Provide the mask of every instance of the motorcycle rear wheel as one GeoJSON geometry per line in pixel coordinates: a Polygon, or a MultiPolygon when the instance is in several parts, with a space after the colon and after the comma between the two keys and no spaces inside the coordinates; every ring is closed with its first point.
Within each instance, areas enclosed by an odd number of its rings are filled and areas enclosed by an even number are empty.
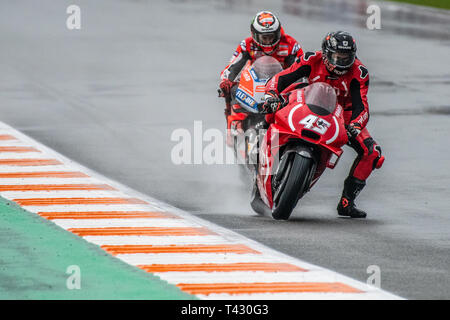
{"type": "MultiPolygon", "coordinates": [[[[303,157],[295,152],[294,157],[293,157],[288,161],[292,161],[292,165],[288,166],[291,167],[285,172],[280,185],[277,187],[283,189],[279,198],[273,205],[272,212],[272,217],[277,220],[288,220],[298,201],[303,195],[308,188],[310,183],[309,179],[311,170],[313,166],[313,159],[303,157]]],[[[276,194],[274,189],[272,194],[276,194]]]]}

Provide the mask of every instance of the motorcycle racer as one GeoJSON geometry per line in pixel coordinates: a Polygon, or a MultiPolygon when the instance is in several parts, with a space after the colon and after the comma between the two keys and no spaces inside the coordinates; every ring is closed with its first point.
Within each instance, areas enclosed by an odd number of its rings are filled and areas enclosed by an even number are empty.
{"type": "MultiPolygon", "coordinates": [[[[278,97],[283,90],[300,78],[307,77],[310,83],[317,82],[326,82],[335,88],[339,103],[344,109],[344,117],[349,139],[349,144],[358,154],[344,183],[343,191],[337,209],[339,215],[355,218],[366,218],[366,212],[356,208],[354,200],[366,184],[367,179],[375,168],[380,168],[384,161],[380,147],[371,136],[366,127],[369,117],[369,109],[367,95],[369,84],[369,71],[356,56],[356,44],[352,36],[345,31],[329,32],[322,42],[322,51],[307,52],[301,57],[297,58],[296,62],[289,68],[275,75],[266,85],[266,101],[262,107],[267,111],[274,112],[280,108],[281,103],[278,97]]],[[[267,121],[271,122],[273,118],[266,117],[267,121]]]]}
{"type": "Polygon", "coordinates": [[[242,113],[239,106],[234,99],[234,94],[237,84],[236,80],[239,74],[248,61],[254,62],[258,58],[265,55],[271,56],[277,59],[281,64],[284,69],[288,67],[294,63],[296,58],[303,54],[301,47],[295,39],[285,33],[278,18],[272,13],[268,11],[263,11],[256,14],[251,23],[250,27],[252,36],[245,39],[239,44],[229,63],[221,73],[220,77],[221,81],[219,85],[219,93],[221,97],[228,98],[225,114],[227,121],[227,129],[230,129],[230,125],[233,120],[244,120],[248,114],[242,113]]]}

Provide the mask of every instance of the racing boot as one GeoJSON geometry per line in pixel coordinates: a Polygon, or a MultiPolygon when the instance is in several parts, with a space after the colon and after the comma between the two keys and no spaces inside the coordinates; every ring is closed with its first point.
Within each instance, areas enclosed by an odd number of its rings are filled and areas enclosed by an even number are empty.
{"type": "Polygon", "coordinates": [[[344,188],[341,199],[337,207],[338,214],[341,216],[347,216],[353,218],[365,218],[367,214],[363,211],[356,208],[354,201],[356,197],[364,187],[366,183],[362,180],[360,180],[354,177],[348,176],[344,183],[344,188]]]}

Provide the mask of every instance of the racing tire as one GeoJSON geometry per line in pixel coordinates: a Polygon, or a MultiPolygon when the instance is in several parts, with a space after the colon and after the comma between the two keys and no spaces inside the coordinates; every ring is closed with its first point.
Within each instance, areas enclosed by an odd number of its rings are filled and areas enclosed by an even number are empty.
{"type": "Polygon", "coordinates": [[[281,184],[278,188],[284,188],[278,200],[273,204],[272,211],[272,217],[277,220],[288,220],[298,201],[307,190],[310,184],[310,171],[312,170],[314,162],[313,159],[303,157],[295,152],[294,157],[293,157],[288,161],[292,161],[292,165],[288,166],[290,167],[284,174],[281,184]]]}

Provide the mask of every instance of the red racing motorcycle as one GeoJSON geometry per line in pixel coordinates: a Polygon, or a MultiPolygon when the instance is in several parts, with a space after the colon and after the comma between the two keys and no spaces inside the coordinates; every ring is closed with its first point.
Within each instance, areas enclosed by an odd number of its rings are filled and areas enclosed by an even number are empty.
{"type": "Polygon", "coordinates": [[[283,91],[282,95],[285,99],[284,107],[272,115],[273,119],[265,135],[260,143],[256,178],[251,205],[256,212],[263,214],[270,208],[273,218],[287,220],[303,195],[311,189],[327,167],[333,169],[336,165],[343,151],[341,147],[347,143],[348,139],[344,123],[343,109],[337,102],[337,97],[334,89],[329,84],[318,82],[299,89],[295,83],[283,91]]]}

